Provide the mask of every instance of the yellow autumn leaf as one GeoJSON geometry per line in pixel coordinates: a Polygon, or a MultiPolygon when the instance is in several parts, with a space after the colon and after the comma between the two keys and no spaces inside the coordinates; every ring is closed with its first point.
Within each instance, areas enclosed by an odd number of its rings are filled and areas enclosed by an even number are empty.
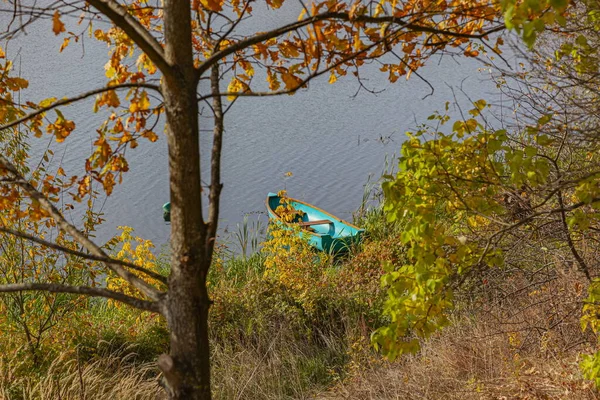
{"type": "Polygon", "coordinates": [[[349,19],[352,20],[359,14],[362,9],[362,4],[359,2],[355,2],[350,9],[349,13],[348,14],[349,19]]]}
{"type": "MultiPolygon", "coordinates": [[[[241,91],[243,87],[242,83],[238,78],[234,77],[229,84],[227,90],[230,93],[237,93],[241,91]]],[[[232,101],[237,97],[234,95],[228,95],[227,100],[232,101]]]]}
{"type": "Polygon", "coordinates": [[[120,105],[120,101],[118,96],[114,90],[105,93],[106,103],[109,106],[113,107],[117,107],[120,105]]]}
{"type": "Polygon", "coordinates": [[[220,41],[219,45],[219,49],[224,49],[231,45],[232,43],[233,42],[227,39],[224,39],[220,41]]]}
{"type": "Polygon", "coordinates": [[[68,45],[70,41],[70,37],[69,39],[68,37],[64,39],[62,45],[60,47],[59,52],[62,52],[68,45]]]}
{"type": "Polygon", "coordinates": [[[280,85],[280,83],[275,74],[270,70],[268,70],[266,79],[269,85],[270,90],[274,91],[279,89],[280,85]]]}
{"type": "Polygon", "coordinates": [[[201,3],[204,8],[211,11],[215,11],[217,12],[222,11],[222,8],[223,2],[219,0],[200,0],[201,3]]]}
{"type": "Polygon", "coordinates": [[[336,82],[337,80],[337,78],[334,72],[332,70],[330,76],[329,80],[329,84],[332,84],[336,82]]]}
{"type": "Polygon", "coordinates": [[[47,107],[51,105],[52,104],[57,101],[57,98],[53,97],[52,97],[50,98],[49,98],[42,100],[39,104],[40,107],[47,107]]]}
{"type": "Polygon", "coordinates": [[[65,26],[60,19],[60,15],[58,11],[59,10],[56,10],[53,15],[52,19],[52,23],[53,25],[52,29],[56,36],[62,32],[65,32],[65,26]]]}
{"type": "Polygon", "coordinates": [[[282,79],[283,80],[287,90],[293,90],[298,89],[301,84],[302,84],[302,80],[296,76],[287,72],[283,72],[281,75],[282,79]]]}
{"type": "Polygon", "coordinates": [[[143,91],[140,96],[138,103],[138,106],[140,110],[146,110],[150,108],[150,102],[148,98],[147,93],[144,91],[143,91]]]}
{"type": "Polygon", "coordinates": [[[267,0],[267,4],[272,7],[272,8],[277,9],[281,7],[284,1],[285,0],[267,0]]]}
{"type": "Polygon", "coordinates": [[[5,83],[8,88],[15,91],[26,88],[28,87],[29,83],[27,80],[19,77],[15,77],[11,78],[7,78],[5,83]]]}
{"type": "Polygon", "coordinates": [[[298,21],[301,21],[304,17],[306,14],[306,10],[307,9],[303,8],[298,18],[298,21]]]}
{"type": "Polygon", "coordinates": [[[5,53],[1,47],[0,48],[0,59],[5,58],[5,53]]]}
{"type": "Polygon", "coordinates": [[[148,130],[143,133],[142,136],[146,138],[152,142],[156,142],[158,140],[158,136],[152,131],[148,130]]]}
{"type": "Polygon", "coordinates": [[[280,51],[283,55],[284,57],[291,58],[297,57],[301,54],[300,53],[297,48],[293,44],[288,41],[284,41],[278,46],[280,51]]]}
{"type": "Polygon", "coordinates": [[[250,62],[243,60],[242,61],[241,59],[240,64],[246,73],[248,77],[250,77],[254,76],[254,68],[250,62]]]}

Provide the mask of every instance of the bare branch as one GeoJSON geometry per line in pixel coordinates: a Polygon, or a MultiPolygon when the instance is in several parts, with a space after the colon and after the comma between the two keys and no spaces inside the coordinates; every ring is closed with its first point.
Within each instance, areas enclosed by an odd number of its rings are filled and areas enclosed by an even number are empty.
{"type": "Polygon", "coordinates": [[[139,309],[153,312],[160,313],[160,308],[158,302],[143,300],[104,288],[98,288],[83,286],[72,286],[60,284],[46,283],[20,283],[18,284],[12,284],[0,285],[0,293],[4,293],[28,291],[43,291],[57,293],[67,293],[112,299],[139,309]]]}
{"type": "Polygon", "coordinates": [[[90,260],[95,261],[118,264],[142,273],[167,285],[167,278],[155,272],[126,261],[116,259],[109,257],[108,258],[100,257],[87,253],[85,253],[62,246],[23,232],[0,226],[0,232],[2,232],[17,236],[53,249],[79,257],[90,260]]]}
{"type": "Polygon", "coordinates": [[[564,210],[564,202],[562,192],[560,189],[557,193],[558,202],[561,210],[560,214],[561,220],[567,243],[572,254],[576,260],[581,270],[584,274],[590,283],[592,279],[587,265],[577,250],[573,242],[573,241],[567,220],[566,213],[564,210]]]}
{"type": "Polygon", "coordinates": [[[208,218],[209,226],[207,240],[212,241],[209,245],[209,249],[213,248],[215,238],[218,220],[220,194],[222,189],[222,185],[220,181],[220,166],[222,142],[224,126],[223,119],[223,114],[222,99],[219,95],[220,90],[219,83],[220,81],[219,64],[214,64],[211,70],[211,88],[213,96],[213,103],[214,125],[213,140],[213,144],[211,158],[211,178],[209,198],[209,211],[208,218]]]}
{"type": "Polygon", "coordinates": [[[145,88],[155,90],[160,93],[160,88],[155,85],[143,83],[125,83],[117,85],[104,87],[92,90],[73,97],[59,100],[45,107],[36,110],[22,117],[4,125],[0,126],[0,130],[8,129],[26,121],[36,116],[51,110],[60,106],[67,105],[90,97],[102,93],[113,90],[128,88],[145,88]]]}

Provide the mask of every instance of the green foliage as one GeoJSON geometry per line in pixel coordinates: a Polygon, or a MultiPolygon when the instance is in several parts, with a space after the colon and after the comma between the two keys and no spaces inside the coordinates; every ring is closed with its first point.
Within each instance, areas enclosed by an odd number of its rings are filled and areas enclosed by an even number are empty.
{"type": "MultiPolygon", "coordinates": [[[[508,150],[504,145],[506,138],[505,132],[487,132],[474,118],[464,121],[455,121],[450,135],[435,131],[433,140],[420,140],[427,130],[421,130],[412,135],[403,145],[399,165],[399,171],[396,176],[388,176],[383,188],[386,198],[384,209],[390,221],[403,220],[405,224],[401,239],[407,250],[407,264],[401,265],[385,264],[386,273],[381,282],[388,290],[388,298],[384,311],[390,318],[390,324],[375,332],[372,339],[376,347],[381,349],[392,359],[405,352],[415,352],[418,348],[418,338],[428,338],[434,331],[448,324],[447,313],[452,307],[453,291],[449,281],[456,275],[460,275],[482,264],[499,264],[498,253],[483,248],[477,243],[466,240],[465,233],[461,228],[467,220],[477,224],[486,222],[485,216],[491,215],[499,209],[499,203],[487,201],[493,195],[506,166],[493,158],[495,151],[508,150]]],[[[485,102],[479,101],[471,114],[477,114],[485,106],[485,102]]],[[[439,119],[442,125],[448,120],[435,114],[432,119],[439,119]]]]}
{"type": "Polygon", "coordinates": [[[569,4],[569,0],[526,0],[522,1],[512,0],[502,0],[502,6],[506,28],[515,30],[520,35],[527,46],[533,47],[538,35],[543,32],[547,25],[559,24],[563,26],[566,22],[564,15],[569,4]]]}
{"type": "MultiPolygon", "coordinates": [[[[584,303],[581,320],[581,326],[583,330],[590,329],[597,335],[600,328],[600,320],[599,316],[600,310],[600,279],[596,278],[591,284],[588,289],[588,296],[584,303]]],[[[585,378],[594,381],[597,387],[600,387],[600,352],[595,352],[594,354],[584,355],[580,363],[580,367],[583,373],[585,378]]]]}
{"type": "MultiPolygon", "coordinates": [[[[499,243],[503,229],[510,225],[505,218],[511,218],[503,198],[506,193],[518,192],[525,187],[532,189],[543,187],[547,184],[550,173],[550,163],[547,156],[539,157],[541,142],[551,148],[552,141],[543,142],[541,128],[551,120],[551,115],[543,116],[536,125],[522,135],[520,145],[515,146],[505,130],[488,131],[476,118],[455,121],[449,133],[443,132],[450,120],[444,115],[434,114],[428,120],[439,121],[436,127],[423,126],[420,130],[410,135],[402,147],[398,173],[394,176],[389,175],[383,185],[385,200],[384,210],[390,222],[402,221],[403,229],[401,240],[406,249],[406,264],[386,263],[382,284],[389,291],[383,312],[390,318],[390,324],[375,331],[372,342],[392,359],[403,353],[418,351],[420,339],[427,338],[434,332],[448,324],[448,314],[452,311],[454,291],[470,275],[478,271],[503,265],[503,251],[499,243]]],[[[477,100],[469,114],[478,118],[487,104],[484,100],[477,100]]]]}
{"type": "MultiPolygon", "coordinates": [[[[598,241],[600,195],[599,174],[600,168],[596,155],[597,137],[590,135],[583,141],[568,129],[555,113],[547,112],[536,117],[531,124],[518,131],[490,130],[482,123],[486,102],[478,99],[469,113],[473,118],[451,122],[447,115],[434,114],[427,120],[435,122],[435,126],[424,125],[403,144],[396,175],[387,175],[382,187],[385,195],[384,212],[390,222],[399,222],[404,227],[399,239],[406,250],[404,260],[384,263],[385,273],[380,282],[388,293],[383,310],[389,321],[372,334],[372,343],[392,360],[401,354],[419,350],[422,341],[448,324],[457,304],[455,298],[460,291],[469,291],[466,297],[477,298],[481,293],[481,276],[486,273],[508,280],[516,277],[508,271],[518,265],[526,272],[539,267],[536,262],[524,262],[530,254],[551,260],[566,259],[578,268],[582,278],[593,276],[597,271],[589,271],[596,257],[589,245],[598,241]],[[521,249],[521,258],[513,253],[515,248],[521,249]],[[519,242],[528,242],[527,246],[519,246],[519,242]]],[[[582,312],[581,327],[597,334],[599,329],[600,280],[595,279],[590,284],[582,312]]],[[[583,358],[581,368],[586,378],[600,384],[600,352],[583,358]]]]}
{"type": "Polygon", "coordinates": [[[590,355],[583,355],[580,365],[581,370],[585,378],[591,380],[595,383],[596,387],[600,387],[600,351],[590,355]]]}

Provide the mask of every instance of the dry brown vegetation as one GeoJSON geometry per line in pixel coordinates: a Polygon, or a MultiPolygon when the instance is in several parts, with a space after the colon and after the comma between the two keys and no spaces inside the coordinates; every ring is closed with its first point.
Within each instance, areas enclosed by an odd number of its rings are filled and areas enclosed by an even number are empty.
{"type": "Polygon", "coordinates": [[[472,309],[459,311],[453,325],[431,338],[417,355],[407,357],[395,363],[380,361],[358,369],[352,377],[340,383],[333,389],[316,397],[320,400],[363,399],[568,399],[598,399],[600,395],[591,382],[583,379],[578,366],[580,354],[592,352],[596,338],[589,332],[582,332],[579,321],[582,297],[585,293],[580,274],[573,270],[553,270],[551,276],[533,284],[521,273],[494,289],[483,302],[472,309]]]}
{"type": "MultiPolygon", "coordinates": [[[[313,276],[312,291],[296,294],[281,281],[264,279],[264,259],[257,255],[247,259],[232,259],[217,268],[212,279],[214,304],[211,329],[214,397],[218,399],[317,399],[321,400],[368,399],[595,399],[600,397],[592,383],[583,379],[578,364],[581,354],[593,352],[597,338],[590,332],[582,332],[580,325],[581,307],[587,292],[585,282],[560,240],[520,241],[508,252],[505,266],[484,271],[470,277],[457,293],[452,325],[425,342],[420,353],[404,357],[393,363],[384,360],[370,348],[369,334],[379,322],[382,296],[379,280],[381,258],[401,263],[402,249],[388,230],[381,237],[372,237],[361,249],[337,266],[324,267],[320,276],[313,276]]],[[[17,336],[0,345],[0,399],[14,400],[29,399],[163,399],[164,395],[153,359],[166,349],[161,320],[144,318],[125,309],[96,306],[83,310],[77,318],[88,320],[97,330],[83,329],[84,337],[73,339],[76,346],[46,344],[52,352],[48,366],[35,368],[17,336]]],[[[593,246],[583,246],[582,256],[593,265],[595,250],[593,246]]]]}
{"type": "Polygon", "coordinates": [[[0,399],[53,399],[71,400],[94,399],[102,400],[117,399],[157,399],[161,392],[155,372],[156,366],[152,363],[132,363],[131,360],[135,355],[131,348],[125,348],[115,350],[109,354],[103,354],[88,362],[78,361],[78,356],[71,351],[64,351],[53,361],[45,372],[39,375],[31,374],[25,375],[19,372],[23,365],[23,360],[16,351],[12,354],[4,354],[0,359],[0,399]]]}

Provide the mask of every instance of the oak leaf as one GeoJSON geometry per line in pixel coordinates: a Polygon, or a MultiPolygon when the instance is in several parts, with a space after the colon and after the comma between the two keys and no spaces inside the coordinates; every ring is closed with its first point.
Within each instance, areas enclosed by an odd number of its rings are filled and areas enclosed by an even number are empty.
{"type": "Polygon", "coordinates": [[[268,70],[266,79],[269,85],[270,90],[274,90],[272,91],[278,90],[280,86],[280,82],[277,77],[275,73],[270,70],[268,70]]]}
{"type": "Polygon", "coordinates": [[[52,17],[52,21],[53,25],[52,29],[55,35],[57,35],[61,33],[61,32],[65,32],[65,27],[64,23],[60,20],[60,15],[57,9],[52,17]]]}
{"type": "Polygon", "coordinates": [[[299,88],[302,83],[302,80],[296,76],[287,72],[283,72],[281,75],[282,79],[283,80],[287,90],[295,90],[299,88]]]}
{"type": "Polygon", "coordinates": [[[267,4],[274,9],[276,9],[280,8],[283,4],[284,0],[267,0],[267,4]]]}
{"type": "MultiPolygon", "coordinates": [[[[242,91],[243,85],[241,81],[238,78],[234,77],[229,84],[227,90],[230,93],[237,93],[241,91],[242,91]]],[[[234,100],[237,97],[234,95],[228,95],[227,98],[230,101],[234,100]]]]}
{"type": "Polygon", "coordinates": [[[223,1],[217,0],[200,0],[201,3],[204,8],[208,10],[213,11],[219,12],[223,10],[222,9],[223,1]]]}

